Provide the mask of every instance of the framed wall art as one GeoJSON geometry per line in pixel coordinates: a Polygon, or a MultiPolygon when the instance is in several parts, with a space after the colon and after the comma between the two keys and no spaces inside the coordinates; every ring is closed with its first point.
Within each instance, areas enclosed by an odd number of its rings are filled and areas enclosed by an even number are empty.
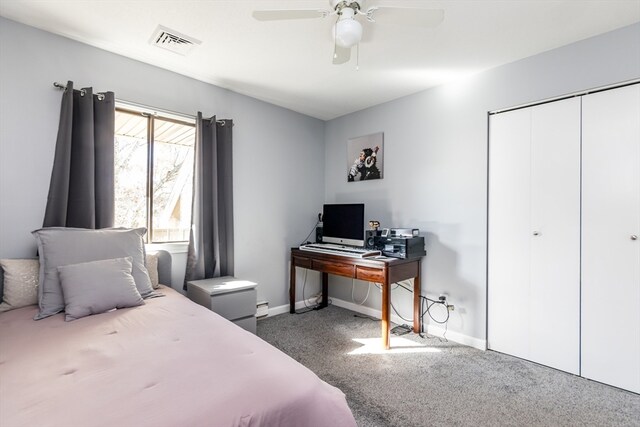
{"type": "Polygon", "coordinates": [[[349,139],[347,145],[347,181],[352,182],[379,179],[383,179],[383,132],[373,134],[349,139]]]}

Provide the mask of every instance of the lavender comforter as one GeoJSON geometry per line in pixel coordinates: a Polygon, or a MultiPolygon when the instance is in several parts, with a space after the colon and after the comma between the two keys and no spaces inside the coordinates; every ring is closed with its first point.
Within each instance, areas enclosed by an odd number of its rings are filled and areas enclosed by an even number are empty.
{"type": "Polygon", "coordinates": [[[147,300],[145,305],[66,322],[62,313],[39,321],[32,320],[36,310],[35,306],[0,314],[0,426],[55,426],[74,427],[103,426],[215,426],[355,426],[355,421],[342,392],[319,379],[314,373],[262,340],[189,300],[169,288],[161,288],[166,297],[147,300]]]}

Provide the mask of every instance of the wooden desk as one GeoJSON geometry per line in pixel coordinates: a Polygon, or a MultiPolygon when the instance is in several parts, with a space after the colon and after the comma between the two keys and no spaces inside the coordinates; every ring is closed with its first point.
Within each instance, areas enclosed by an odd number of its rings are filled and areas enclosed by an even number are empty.
{"type": "Polygon", "coordinates": [[[390,349],[390,284],[409,279],[414,279],[413,301],[414,305],[413,314],[413,332],[419,332],[420,304],[421,285],[420,276],[421,257],[408,259],[378,260],[374,258],[354,258],[336,255],[307,251],[292,247],[291,256],[290,287],[289,291],[290,299],[290,313],[295,313],[295,305],[296,279],[295,268],[299,267],[322,272],[322,298],[321,307],[328,307],[328,274],[332,274],[378,283],[382,286],[382,310],[381,332],[384,349],[390,349]]]}

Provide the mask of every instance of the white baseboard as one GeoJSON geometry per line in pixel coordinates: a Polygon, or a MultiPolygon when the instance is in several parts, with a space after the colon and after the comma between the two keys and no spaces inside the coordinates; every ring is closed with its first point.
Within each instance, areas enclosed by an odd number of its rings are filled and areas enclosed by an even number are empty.
{"type": "MultiPolygon", "coordinates": [[[[289,303],[285,305],[277,306],[278,307],[269,308],[269,312],[268,316],[262,318],[270,317],[282,314],[289,313],[290,308],[289,303]]],[[[307,307],[315,306],[316,302],[316,297],[313,297],[306,300],[306,307],[305,305],[305,301],[300,301],[296,302],[295,309],[303,309],[307,307]]]]}
{"type": "MultiPolygon", "coordinates": [[[[446,334],[447,339],[454,342],[481,350],[487,350],[487,341],[456,332],[448,330],[446,334]]],[[[368,316],[379,319],[381,318],[381,311],[373,308],[360,305],[354,303],[331,297],[332,304],[368,316]]],[[[446,330],[439,325],[426,324],[426,329],[427,333],[441,338],[446,330]]],[[[290,312],[289,311],[289,304],[270,308],[268,317],[290,312]]],[[[398,316],[392,313],[391,317],[391,321],[396,324],[406,324],[407,322],[403,320],[398,316]]],[[[297,301],[295,310],[305,308],[305,301],[297,301]]],[[[307,307],[315,305],[316,297],[306,300],[307,307]]]]}
{"type": "MultiPolygon", "coordinates": [[[[457,343],[461,344],[484,351],[488,349],[487,346],[487,341],[449,330],[446,333],[446,338],[457,343]]],[[[435,325],[429,324],[427,327],[427,332],[432,335],[442,337],[445,331],[445,329],[439,325],[435,325]]]]}
{"type": "MultiPolygon", "coordinates": [[[[448,330],[446,334],[446,338],[451,341],[478,349],[483,351],[487,349],[486,340],[483,340],[456,332],[448,330]]],[[[333,304],[340,307],[372,317],[379,319],[381,318],[381,311],[370,307],[362,306],[357,304],[331,297],[331,299],[333,304]]],[[[442,337],[445,331],[445,329],[439,325],[426,324],[426,332],[431,335],[442,337]]],[[[409,323],[392,312],[391,317],[392,322],[399,325],[409,323]]]]}

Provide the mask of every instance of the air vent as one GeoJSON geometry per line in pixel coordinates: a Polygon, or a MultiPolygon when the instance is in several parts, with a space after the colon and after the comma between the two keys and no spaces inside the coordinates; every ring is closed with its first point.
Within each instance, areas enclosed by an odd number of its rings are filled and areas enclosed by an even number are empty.
{"type": "Polygon", "coordinates": [[[160,25],[159,25],[150,40],[150,44],[173,52],[185,56],[196,46],[201,44],[201,41],[185,35],[160,25]]]}

